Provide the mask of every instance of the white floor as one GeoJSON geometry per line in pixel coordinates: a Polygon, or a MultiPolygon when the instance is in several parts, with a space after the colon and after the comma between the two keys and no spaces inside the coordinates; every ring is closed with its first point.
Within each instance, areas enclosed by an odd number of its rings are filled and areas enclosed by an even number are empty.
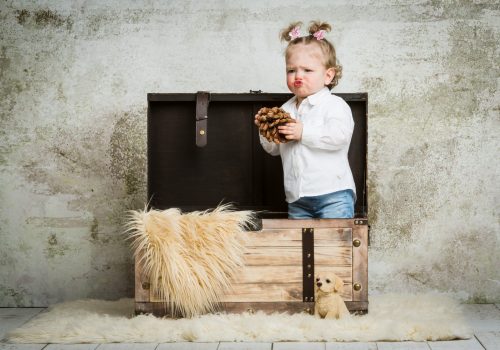
{"type": "MultiPolygon", "coordinates": [[[[399,349],[446,350],[452,349],[475,350],[500,350],[500,304],[473,304],[464,306],[465,312],[476,337],[466,340],[431,342],[385,342],[359,343],[312,343],[285,342],[271,343],[231,343],[227,342],[213,343],[141,343],[85,344],[9,344],[0,341],[0,349],[43,350],[176,350],[395,350],[399,349]]],[[[44,308],[0,308],[0,340],[10,330],[23,324],[38,314],[44,308]]]]}

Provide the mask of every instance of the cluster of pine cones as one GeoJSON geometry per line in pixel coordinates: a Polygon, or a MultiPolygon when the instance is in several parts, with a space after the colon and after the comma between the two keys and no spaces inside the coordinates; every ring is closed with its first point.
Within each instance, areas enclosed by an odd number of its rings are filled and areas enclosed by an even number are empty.
{"type": "Polygon", "coordinates": [[[259,131],[261,135],[265,137],[268,141],[276,143],[285,143],[289,141],[283,135],[278,132],[278,126],[283,125],[287,123],[295,123],[295,120],[291,117],[289,113],[285,112],[282,108],[276,107],[269,108],[267,107],[263,107],[257,112],[256,118],[260,123],[259,127],[259,131]]]}

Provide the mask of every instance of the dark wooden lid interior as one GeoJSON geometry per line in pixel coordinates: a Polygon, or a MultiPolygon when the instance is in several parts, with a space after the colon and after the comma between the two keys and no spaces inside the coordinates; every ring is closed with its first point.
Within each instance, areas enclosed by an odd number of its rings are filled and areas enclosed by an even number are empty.
{"type": "MultiPolygon", "coordinates": [[[[257,128],[254,124],[254,116],[261,107],[280,106],[292,96],[287,94],[250,93],[246,94],[218,94],[211,94],[206,122],[206,144],[203,148],[196,145],[196,94],[148,94],[148,197],[151,207],[158,209],[175,207],[185,211],[202,210],[214,208],[221,203],[233,203],[236,208],[242,210],[249,209],[259,211],[261,217],[286,217],[287,207],[284,194],[281,158],[268,155],[260,146],[257,128]]],[[[366,180],[367,130],[367,93],[360,94],[336,94],[344,99],[351,106],[355,122],[355,128],[349,151],[349,160],[356,184],[357,198],[355,209],[355,217],[367,217],[366,180]]]]}

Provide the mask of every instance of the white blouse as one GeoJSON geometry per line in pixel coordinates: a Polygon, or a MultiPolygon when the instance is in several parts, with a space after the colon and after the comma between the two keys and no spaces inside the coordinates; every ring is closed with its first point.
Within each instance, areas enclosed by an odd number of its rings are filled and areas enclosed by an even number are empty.
{"type": "Polygon", "coordinates": [[[303,100],[297,110],[296,103],[296,97],[291,98],[281,107],[295,119],[300,120],[303,124],[302,138],[299,142],[292,141],[279,145],[268,141],[260,135],[260,141],[265,151],[273,155],[281,155],[283,167],[286,201],[291,203],[305,196],[316,196],[347,189],[352,189],[355,193],[355,185],[347,156],[354,127],[351,109],[343,99],[331,94],[327,87],[303,100]]]}

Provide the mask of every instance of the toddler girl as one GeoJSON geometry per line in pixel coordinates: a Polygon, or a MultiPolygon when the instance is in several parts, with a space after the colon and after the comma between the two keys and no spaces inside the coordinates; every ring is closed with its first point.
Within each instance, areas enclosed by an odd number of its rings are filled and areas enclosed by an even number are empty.
{"type": "MultiPolygon", "coordinates": [[[[337,64],[334,46],[323,36],[332,29],[329,24],[320,22],[311,22],[306,36],[300,33],[300,22],[292,24],[281,32],[281,39],[289,42],[285,52],[287,86],[294,96],[281,107],[297,121],[278,127],[279,131],[289,142],[276,144],[260,136],[260,141],[265,151],[273,155],[281,155],[284,175],[284,184],[289,218],[352,218],[354,214],[355,185],[347,156],[354,126],[351,110],[344,100],[330,93],[330,89],[337,85],[343,68],[337,64]]],[[[254,122],[259,125],[257,118],[254,122]]]]}

